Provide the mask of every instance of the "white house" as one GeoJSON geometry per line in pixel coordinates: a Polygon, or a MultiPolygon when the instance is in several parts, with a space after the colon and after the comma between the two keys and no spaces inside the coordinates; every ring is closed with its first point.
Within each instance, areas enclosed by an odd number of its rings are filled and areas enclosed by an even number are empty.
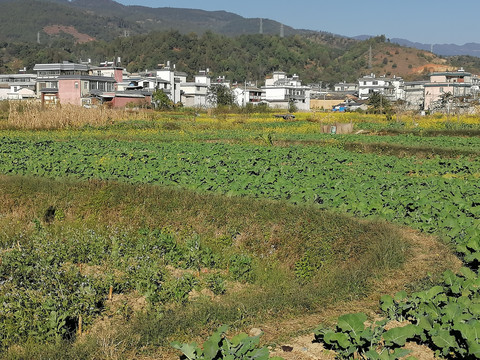
{"type": "Polygon", "coordinates": [[[162,90],[169,98],[175,104],[181,101],[181,91],[180,84],[186,81],[187,73],[175,71],[175,65],[170,68],[170,62],[167,62],[167,65],[161,64],[158,65],[158,69],[135,74],[130,74],[123,77],[123,81],[117,83],[117,90],[122,91],[140,91],[153,93],[156,90],[162,90]]]}
{"type": "Polygon", "coordinates": [[[334,85],[334,91],[336,92],[349,93],[353,93],[357,92],[358,88],[358,83],[350,83],[342,82],[334,85]]]}
{"type": "Polygon", "coordinates": [[[425,85],[428,81],[415,81],[413,82],[404,82],[404,96],[403,100],[405,101],[405,109],[414,110],[424,110],[424,91],[425,85]]]}
{"type": "Polygon", "coordinates": [[[186,82],[187,78],[187,74],[183,72],[179,72],[175,70],[175,65],[173,65],[173,69],[170,65],[170,61],[167,61],[167,65],[165,66],[160,63],[159,68],[155,71],[155,75],[157,82],[154,89],[162,89],[169,97],[171,101],[175,104],[182,101],[181,90],[180,84],[186,82]]]}
{"type": "Polygon", "coordinates": [[[267,102],[271,108],[288,109],[292,102],[298,110],[305,111],[310,111],[310,88],[307,86],[303,86],[297,75],[295,74],[290,78],[283,72],[274,72],[272,78],[266,79],[265,86],[261,87],[265,91],[263,100],[267,102]]]}
{"type": "Polygon", "coordinates": [[[395,101],[404,98],[404,82],[402,78],[394,76],[393,78],[388,78],[384,76],[375,77],[377,76],[373,73],[363,77],[358,80],[358,95],[359,99],[364,100],[368,99],[372,93],[380,93],[391,101],[395,101]]]}
{"type": "Polygon", "coordinates": [[[0,75],[0,100],[5,100],[7,99],[12,100],[31,99],[36,97],[35,93],[36,81],[37,76],[34,74],[29,74],[24,73],[20,74],[16,74],[0,75]]]}
{"type": "Polygon", "coordinates": [[[208,89],[211,84],[211,80],[208,74],[208,69],[206,70],[201,70],[194,78],[194,82],[189,82],[185,81],[180,83],[181,95],[181,100],[185,107],[200,107],[205,108],[210,106],[207,101],[208,89]]]}
{"type": "Polygon", "coordinates": [[[243,107],[250,103],[256,105],[262,102],[262,99],[264,96],[265,91],[251,84],[243,84],[245,85],[240,85],[234,88],[233,91],[235,98],[235,103],[239,106],[243,107]]]}

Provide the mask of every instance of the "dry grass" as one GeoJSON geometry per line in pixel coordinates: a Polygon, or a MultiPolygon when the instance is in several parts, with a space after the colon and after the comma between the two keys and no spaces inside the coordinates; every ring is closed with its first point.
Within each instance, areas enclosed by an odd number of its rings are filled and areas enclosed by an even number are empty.
{"type": "Polygon", "coordinates": [[[76,128],[87,125],[94,126],[103,126],[127,119],[136,120],[145,120],[149,118],[149,113],[145,111],[135,111],[124,109],[114,109],[103,106],[88,109],[83,107],[72,105],[43,106],[37,102],[12,102],[9,103],[9,113],[7,121],[0,124],[0,128],[31,129],[38,130],[76,128]]]}
{"type": "MultiPolygon", "coordinates": [[[[306,329],[311,329],[320,324],[333,325],[339,316],[348,313],[364,312],[372,318],[378,317],[379,310],[378,306],[381,295],[388,294],[392,295],[398,291],[408,289],[409,285],[420,282],[430,273],[437,275],[449,268],[456,272],[461,266],[461,261],[453,255],[448,247],[438,241],[435,237],[422,234],[417,231],[405,228],[404,235],[409,239],[412,246],[409,257],[402,268],[389,271],[382,279],[373,279],[373,285],[374,291],[365,298],[357,300],[333,304],[318,313],[298,317],[293,320],[278,321],[259,326],[265,333],[262,340],[268,342],[275,342],[283,338],[287,344],[293,347],[293,352],[283,352],[280,346],[273,354],[288,360],[329,360],[333,359],[332,352],[327,351],[319,344],[312,343],[314,337],[312,333],[304,334],[306,329]],[[298,336],[292,335],[296,333],[302,333],[298,336]]],[[[407,348],[414,351],[413,355],[420,359],[432,359],[432,351],[426,347],[414,344],[410,344],[407,348]]]]}

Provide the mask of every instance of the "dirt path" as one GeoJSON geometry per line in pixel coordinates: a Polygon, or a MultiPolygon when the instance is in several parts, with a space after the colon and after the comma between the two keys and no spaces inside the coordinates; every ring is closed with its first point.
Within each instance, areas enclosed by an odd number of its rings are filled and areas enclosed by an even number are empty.
{"type": "MultiPolygon", "coordinates": [[[[379,298],[385,294],[393,294],[400,290],[404,290],[407,285],[417,283],[430,274],[438,274],[447,269],[458,270],[461,266],[460,260],[453,255],[446,246],[442,244],[434,237],[425,235],[413,230],[405,229],[405,237],[411,241],[411,254],[402,268],[386,274],[383,279],[374,281],[373,286],[376,290],[366,298],[339,303],[333,305],[316,314],[311,314],[284,321],[280,319],[278,322],[265,324],[259,327],[264,333],[262,340],[268,343],[277,343],[281,344],[273,349],[272,355],[280,356],[287,360],[322,360],[334,359],[334,353],[324,349],[321,344],[312,343],[314,337],[311,331],[320,324],[334,324],[339,316],[346,313],[364,312],[372,318],[379,317],[379,298]]],[[[411,344],[409,348],[413,350],[412,355],[420,359],[433,359],[433,353],[427,348],[411,344]]]]}

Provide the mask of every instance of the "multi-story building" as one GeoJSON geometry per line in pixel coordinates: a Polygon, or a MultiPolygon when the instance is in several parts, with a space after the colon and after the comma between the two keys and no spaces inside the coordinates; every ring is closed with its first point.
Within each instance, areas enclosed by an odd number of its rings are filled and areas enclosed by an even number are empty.
{"type": "Polygon", "coordinates": [[[403,98],[406,111],[407,110],[424,110],[424,91],[425,85],[428,81],[414,81],[412,82],[405,82],[404,85],[404,98],[403,98]]]}
{"type": "Polygon", "coordinates": [[[310,88],[307,86],[303,86],[298,76],[295,73],[290,79],[285,72],[274,72],[272,78],[266,79],[265,85],[261,89],[265,91],[264,95],[264,99],[272,108],[287,109],[293,104],[298,110],[309,111],[310,109],[310,88]]]}
{"type": "Polygon", "coordinates": [[[237,105],[242,107],[248,104],[252,104],[256,105],[262,102],[262,97],[263,99],[265,91],[249,83],[245,83],[243,86],[239,85],[234,88],[233,91],[235,98],[235,102],[237,105]]]}
{"type": "Polygon", "coordinates": [[[36,86],[37,92],[43,103],[51,104],[59,102],[63,104],[68,104],[88,106],[98,101],[99,103],[110,102],[115,107],[122,107],[129,103],[138,103],[149,102],[151,98],[151,94],[142,92],[124,92],[116,90],[117,81],[123,80],[123,69],[111,63],[98,67],[91,67],[90,64],[78,64],[65,61],[63,63],[47,64],[36,64],[33,70],[37,71],[37,82],[36,86]]]}
{"type": "Polygon", "coordinates": [[[372,93],[378,93],[384,96],[391,101],[395,101],[404,98],[404,82],[402,78],[394,76],[393,78],[389,78],[382,76],[377,77],[374,73],[363,77],[358,80],[358,95],[359,99],[364,100],[368,99],[372,93]]]}
{"type": "Polygon", "coordinates": [[[0,100],[14,100],[31,99],[36,97],[35,89],[36,83],[36,79],[37,75],[33,74],[22,73],[20,74],[16,74],[0,75],[0,100]]]}
{"type": "Polygon", "coordinates": [[[476,94],[476,90],[478,89],[478,78],[470,73],[461,68],[459,70],[451,72],[435,72],[430,75],[430,82],[425,83],[424,87],[425,109],[428,110],[433,110],[436,106],[438,102],[444,94],[450,94],[455,98],[465,97],[476,94]]]}
{"type": "Polygon", "coordinates": [[[187,107],[201,107],[206,108],[212,105],[207,102],[208,90],[211,84],[211,80],[208,74],[208,69],[206,70],[201,70],[194,78],[194,82],[184,82],[180,83],[181,95],[181,102],[187,107]]]}
{"type": "MultiPolygon", "coordinates": [[[[82,75],[62,75],[57,78],[58,83],[57,92],[57,99],[62,104],[82,105],[83,106],[92,104],[92,98],[96,95],[103,99],[105,93],[109,94],[107,97],[115,93],[115,79],[112,77],[104,76],[82,75]]],[[[50,95],[54,93],[51,88],[48,92],[50,95]]]]}
{"type": "Polygon", "coordinates": [[[58,77],[66,75],[85,76],[90,75],[90,69],[89,65],[85,64],[78,64],[65,61],[61,63],[43,64],[36,64],[33,69],[33,70],[37,72],[37,76],[36,91],[39,95],[43,89],[58,89],[58,77]]]}

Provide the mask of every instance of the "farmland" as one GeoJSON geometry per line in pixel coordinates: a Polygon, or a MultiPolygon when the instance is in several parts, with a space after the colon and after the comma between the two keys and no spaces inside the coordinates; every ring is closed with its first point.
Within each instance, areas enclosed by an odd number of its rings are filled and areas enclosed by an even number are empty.
{"type": "MultiPolygon", "coordinates": [[[[388,122],[380,116],[352,114],[298,114],[296,121],[282,121],[268,114],[198,114],[185,112],[130,114],[93,124],[53,124],[47,128],[27,126],[30,122],[4,120],[0,128],[1,245],[0,296],[4,306],[0,314],[1,351],[4,357],[50,358],[67,348],[71,358],[113,358],[109,350],[126,358],[174,356],[169,341],[203,339],[222,324],[229,324],[233,332],[290,320],[377,294],[377,311],[387,319],[373,330],[364,324],[368,318],[358,314],[340,318],[336,329],[323,323],[315,331],[315,338],[347,358],[355,353],[374,359],[377,352],[396,357],[407,340],[425,344],[440,356],[478,358],[478,277],[480,221],[480,162],[478,157],[480,122],[476,117],[404,117],[388,122]],[[378,282],[408,273],[409,259],[416,258],[419,244],[412,240],[411,231],[418,237],[435,239],[429,264],[382,294],[378,282]],[[352,122],[358,134],[321,134],[321,125],[336,122],[352,122]],[[384,330],[387,320],[408,321],[412,327],[384,330]],[[346,324],[364,332],[365,342],[344,331],[346,324]],[[397,331],[405,341],[391,340],[397,331]]],[[[301,331],[313,331],[308,321],[287,333],[267,334],[272,346],[301,331]]]]}

